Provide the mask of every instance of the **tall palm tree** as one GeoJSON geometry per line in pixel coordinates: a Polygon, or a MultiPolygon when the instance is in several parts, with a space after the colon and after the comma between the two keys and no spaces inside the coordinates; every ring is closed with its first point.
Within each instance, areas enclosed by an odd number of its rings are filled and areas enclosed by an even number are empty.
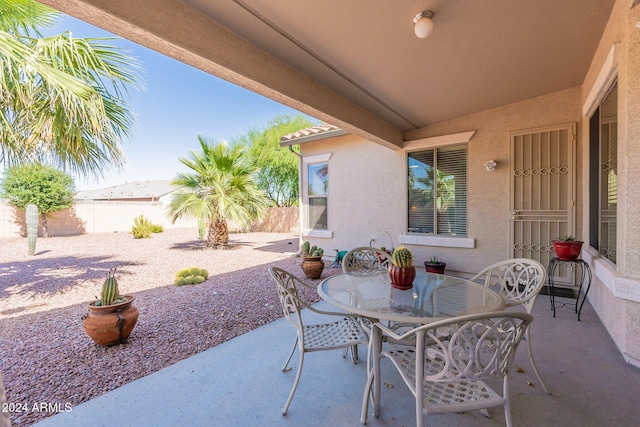
{"type": "Polygon", "coordinates": [[[138,62],[124,50],[105,44],[110,38],[74,38],[70,32],[43,38],[37,29],[52,25],[60,14],[32,0],[0,0],[0,162],[8,166],[21,163],[50,163],[62,169],[82,174],[102,175],[105,167],[121,168],[125,161],[121,141],[133,131],[133,116],[123,97],[127,95],[129,86],[139,86],[138,62]]]}
{"type": "Polygon", "coordinates": [[[168,214],[173,222],[182,217],[193,218],[208,225],[207,247],[216,248],[224,248],[228,246],[229,240],[227,221],[231,221],[242,230],[246,229],[254,219],[260,218],[264,213],[268,203],[263,191],[259,189],[253,178],[257,168],[250,163],[247,146],[243,144],[231,144],[210,142],[198,135],[202,152],[190,151],[190,159],[180,158],[180,162],[189,168],[193,172],[179,174],[171,183],[178,187],[169,206],[168,214]]]}

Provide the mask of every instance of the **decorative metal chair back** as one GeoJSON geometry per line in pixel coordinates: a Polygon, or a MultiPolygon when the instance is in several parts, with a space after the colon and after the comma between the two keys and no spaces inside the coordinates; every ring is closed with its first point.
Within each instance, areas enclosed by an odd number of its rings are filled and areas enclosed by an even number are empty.
{"type": "MultiPolygon", "coordinates": [[[[389,358],[416,399],[416,426],[424,426],[424,415],[439,413],[458,412],[488,408],[503,405],[508,426],[511,422],[509,398],[508,375],[512,365],[516,349],[533,317],[524,312],[491,312],[450,318],[420,326],[402,334],[398,334],[378,322],[372,325],[399,342],[415,342],[413,346],[393,345],[380,353],[380,358],[389,358]],[[503,379],[502,395],[490,387],[484,380],[498,378],[503,379]]],[[[368,398],[374,378],[378,376],[376,389],[380,391],[380,370],[378,361],[370,373],[363,401],[362,423],[366,422],[368,407],[368,398]]]]}
{"type": "MultiPolygon", "coordinates": [[[[417,358],[425,360],[424,364],[427,368],[423,375],[425,381],[442,382],[498,378],[506,375],[518,345],[532,317],[523,313],[505,312],[498,316],[494,313],[486,313],[482,315],[474,315],[467,319],[461,319],[440,325],[427,325],[415,329],[417,358]]],[[[415,369],[420,370],[419,366],[415,369]]]]}
{"type": "Polygon", "coordinates": [[[343,272],[356,275],[365,275],[378,274],[382,271],[387,271],[387,267],[391,262],[391,256],[383,250],[371,247],[358,247],[349,251],[343,258],[342,263],[343,272]]]}
{"type": "MultiPolygon", "coordinates": [[[[505,300],[507,307],[522,305],[529,315],[533,312],[535,302],[546,280],[546,270],[543,265],[534,260],[526,258],[516,258],[496,263],[487,267],[469,280],[476,281],[484,276],[484,285],[498,292],[505,300]]],[[[534,359],[530,336],[530,329],[527,329],[527,344],[530,361],[534,372],[545,392],[551,394],[542,379],[534,359]]]]}
{"type": "Polygon", "coordinates": [[[543,265],[534,260],[525,258],[516,258],[496,263],[484,269],[469,280],[476,281],[484,276],[484,285],[491,288],[499,293],[505,300],[508,307],[519,305],[523,305],[528,313],[532,312],[535,301],[546,280],[546,271],[543,265]]]}
{"type": "Polygon", "coordinates": [[[278,295],[284,315],[291,324],[302,334],[303,331],[302,326],[303,325],[301,311],[302,308],[309,308],[309,305],[300,298],[298,291],[298,286],[309,287],[306,283],[287,271],[276,267],[271,267],[270,272],[276,283],[276,287],[278,295]]]}

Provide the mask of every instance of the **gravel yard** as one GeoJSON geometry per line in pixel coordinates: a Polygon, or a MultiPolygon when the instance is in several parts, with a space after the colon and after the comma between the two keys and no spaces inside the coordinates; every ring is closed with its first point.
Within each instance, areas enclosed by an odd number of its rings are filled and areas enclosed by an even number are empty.
{"type": "MultiPolygon", "coordinates": [[[[267,271],[268,265],[277,265],[303,278],[300,259],[291,257],[298,249],[297,236],[286,233],[261,233],[231,234],[231,248],[226,250],[207,250],[198,238],[196,229],[172,229],[137,241],[129,233],[98,234],[38,239],[35,256],[27,256],[27,238],[0,239],[0,365],[8,402],[14,406],[11,416],[14,426],[28,426],[53,413],[33,411],[33,406],[43,403],[63,408],[69,403],[72,407],[279,318],[282,314],[272,280],[267,271]],[[121,292],[134,295],[140,315],[137,325],[126,343],[110,347],[97,346],[86,334],[81,320],[88,312],[86,305],[99,295],[101,285],[109,268],[115,268],[121,292]],[[177,287],[173,283],[176,271],[192,266],[208,269],[210,279],[199,285],[177,287]]],[[[335,268],[326,268],[321,278],[341,271],[335,268]]],[[[307,299],[318,301],[317,294],[309,293],[307,299]]],[[[306,280],[315,285],[320,281],[306,280]]]]}

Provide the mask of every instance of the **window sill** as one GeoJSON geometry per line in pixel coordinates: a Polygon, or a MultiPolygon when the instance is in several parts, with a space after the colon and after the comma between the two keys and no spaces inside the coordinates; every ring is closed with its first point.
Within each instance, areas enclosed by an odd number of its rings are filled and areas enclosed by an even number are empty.
{"type": "Polygon", "coordinates": [[[329,230],[312,229],[310,230],[306,230],[302,232],[303,237],[309,237],[324,238],[331,239],[333,236],[333,232],[329,230]]]}
{"type": "Polygon", "coordinates": [[[475,239],[466,237],[437,236],[433,235],[425,235],[403,234],[400,237],[400,244],[407,244],[427,246],[452,247],[455,248],[475,248],[475,239]]]}

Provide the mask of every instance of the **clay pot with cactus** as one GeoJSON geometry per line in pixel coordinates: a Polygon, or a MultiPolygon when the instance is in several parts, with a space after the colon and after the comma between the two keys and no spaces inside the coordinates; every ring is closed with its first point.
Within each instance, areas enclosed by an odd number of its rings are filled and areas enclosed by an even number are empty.
{"type": "Polygon", "coordinates": [[[319,279],[325,266],[324,262],[322,258],[324,251],[323,249],[316,246],[311,246],[309,242],[303,242],[302,255],[303,260],[302,265],[302,269],[306,277],[310,279],[319,279]]]}
{"type": "Polygon", "coordinates": [[[411,250],[403,246],[400,246],[394,250],[391,257],[392,259],[392,263],[388,268],[391,285],[396,288],[405,290],[412,288],[416,274],[416,270],[413,264],[413,256],[411,250]]]}
{"type": "Polygon", "coordinates": [[[121,295],[119,291],[118,283],[115,277],[115,269],[110,269],[104,282],[102,287],[101,298],[88,305],[90,313],[83,319],[83,325],[90,338],[97,344],[107,346],[121,343],[125,341],[129,336],[136,324],[139,314],[138,310],[132,304],[135,298],[131,295],[121,295]]]}

